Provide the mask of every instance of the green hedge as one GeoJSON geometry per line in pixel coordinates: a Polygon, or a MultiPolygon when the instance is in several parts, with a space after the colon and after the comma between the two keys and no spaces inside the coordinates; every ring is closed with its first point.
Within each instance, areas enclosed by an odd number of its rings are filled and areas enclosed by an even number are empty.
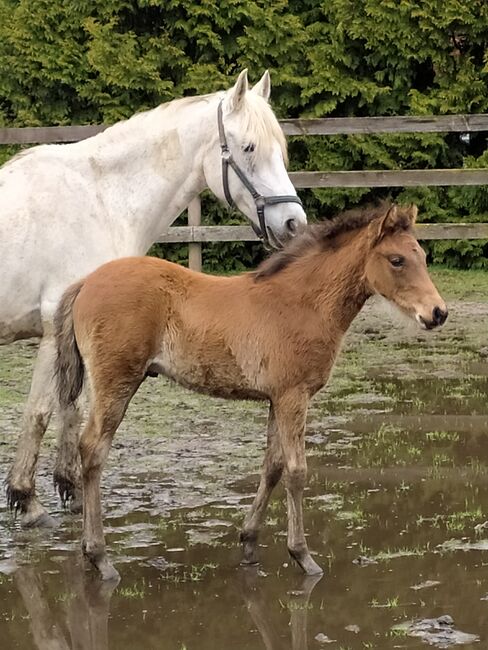
{"type": "MultiPolygon", "coordinates": [[[[488,61],[485,52],[488,39],[488,4],[483,0],[313,0],[202,0],[194,3],[188,0],[0,0],[0,125],[13,126],[112,122],[181,95],[207,93],[227,86],[241,68],[248,67],[253,81],[268,67],[272,73],[273,104],[278,115],[290,117],[352,116],[488,112],[488,61]]],[[[480,132],[464,143],[457,134],[435,134],[294,138],[290,143],[292,169],[392,169],[487,166],[486,134],[480,132]]],[[[417,201],[423,221],[488,221],[488,193],[484,187],[395,190],[339,189],[302,192],[310,219],[323,218],[360,201],[388,194],[401,201],[417,201]]],[[[486,267],[488,242],[430,242],[430,255],[436,262],[465,267],[486,267]]],[[[207,246],[205,256],[209,268],[230,270],[257,263],[262,251],[258,245],[231,243],[207,246]]],[[[237,216],[205,199],[206,223],[231,223],[237,216]]],[[[158,248],[161,253],[181,260],[185,247],[158,248]]]]}

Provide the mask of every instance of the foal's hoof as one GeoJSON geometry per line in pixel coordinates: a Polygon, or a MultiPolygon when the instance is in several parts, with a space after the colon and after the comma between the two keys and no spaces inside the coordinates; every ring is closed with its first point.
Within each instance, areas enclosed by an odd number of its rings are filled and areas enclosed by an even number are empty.
{"type": "Polygon", "coordinates": [[[254,531],[241,531],[239,536],[239,540],[243,546],[243,557],[240,563],[243,566],[254,566],[259,564],[257,548],[257,533],[254,531]]]}
{"type": "Polygon", "coordinates": [[[120,575],[109,560],[105,552],[99,549],[94,545],[90,547],[83,539],[82,544],[82,550],[84,555],[98,570],[103,581],[120,581],[120,575]]]}
{"type": "Polygon", "coordinates": [[[40,514],[30,515],[29,513],[25,513],[21,518],[21,526],[26,529],[37,528],[52,529],[58,527],[58,523],[56,519],[55,519],[46,512],[40,514]]]}
{"type": "Polygon", "coordinates": [[[118,583],[120,580],[120,575],[119,573],[108,559],[104,559],[96,563],[96,565],[100,573],[101,579],[105,582],[114,582],[118,583]]]}
{"type": "Polygon", "coordinates": [[[298,553],[288,549],[291,556],[298,564],[303,571],[307,576],[320,576],[324,573],[322,568],[314,561],[310,553],[298,553]]]}
{"type": "Polygon", "coordinates": [[[259,561],[257,557],[257,556],[246,557],[246,556],[241,559],[240,564],[243,567],[255,567],[259,565],[259,561]]]}

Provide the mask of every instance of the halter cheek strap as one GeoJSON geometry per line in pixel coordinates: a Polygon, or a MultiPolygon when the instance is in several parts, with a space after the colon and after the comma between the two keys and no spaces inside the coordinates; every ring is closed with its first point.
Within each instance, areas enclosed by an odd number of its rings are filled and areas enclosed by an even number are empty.
{"type": "Polygon", "coordinates": [[[268,235],[265,218],[265,206],[283,203],[297,203],[302,207],[302,203],[299,197],[295,195],[286,195],[264,196],[259,193],[244,172],[235,161],[229,149],[225,133],[223,121],[223,98],[219,103],[217,112],[219,136],[221,150],[222,172],[224,195],[230,207],[234,207],[235,203],[230,192],[228,176],[230,166],[246,188],[250,193],[255,203],[259,223],[259,227],[253,223],[251,224],[255,233],[267,243],[269,243],[268,235]]]}

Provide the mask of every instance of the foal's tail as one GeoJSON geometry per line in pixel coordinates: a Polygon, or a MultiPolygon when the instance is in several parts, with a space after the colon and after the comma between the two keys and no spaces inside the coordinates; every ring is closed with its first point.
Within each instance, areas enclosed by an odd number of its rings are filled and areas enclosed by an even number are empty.
{"type": "Polygon", "coordinates": [[[73,317],[73,305],[84,283],[83,280],[74,284],[65,291],[57,308],[54,318],[54,330],[57,353],[55,364],[55,369],[57,388],[57,394],[61,407],[65,408],[73,404],[77,399],[82,391],[84,378],[84,364],[75,337],[73,317]]]}

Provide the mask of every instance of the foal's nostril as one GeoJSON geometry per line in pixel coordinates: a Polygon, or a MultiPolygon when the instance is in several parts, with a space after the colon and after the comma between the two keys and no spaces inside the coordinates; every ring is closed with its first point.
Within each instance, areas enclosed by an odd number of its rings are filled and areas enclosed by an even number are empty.
{"type": "Polygon", "coordinates": [[[446,321],[448,314],[447,310],[444,310],[436,306],[433,311],[433,322],[437,325],[441,325],[446,321]]]}
{"type": "Polygon", "coordinates": [[[285,222],[285,224],[288,230],[291,234],[295,234],[297,230],[297,223],[295,219],[291,218],[285,222]]]}

